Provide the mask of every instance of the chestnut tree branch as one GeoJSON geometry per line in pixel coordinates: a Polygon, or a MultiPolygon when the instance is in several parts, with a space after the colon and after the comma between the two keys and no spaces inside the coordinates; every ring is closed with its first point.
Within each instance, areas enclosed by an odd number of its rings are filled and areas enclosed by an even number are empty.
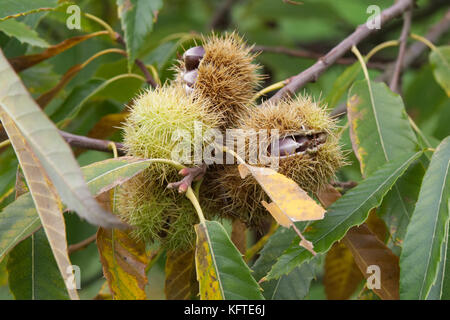
{"type": "Polygon", "coordinates": [[[212,30],[220,28],[226,28],[228,24],[229,14],[232,7],[238,0],[223,0],[221,5],[215,13],[209,25],[209,29],[212,30]]]}
{"type": "MultiPolygon", "coordinates": [[[[434,43],[436,43],[450,28],[450,10],[448,10],[444,17],[438,22],[432,26],[425,36],[425,38],[434,43]]],[[[427,50],[427,46],[421,42],[417,41],[408,47],[405,53],[402,66],[402,70],[409,68],[416,60],[420,58],[423,53],[427,50]]],[[[376,80],[385,82],[389,81],[392,77],[394,70],[394,65],[390,64],[386,69],[384,73],[379,76],[376,80]]],[[[342,103],[342,104],[336,107],[330,114],[331,116],[336,117],[344,115],[346,112],[346,103],[342,103]]]]}
{"type": "Polygon", "coordinates": [[[70,245],[68,248],[68,253],[71,254],[77,251],[84,249],[92,243],[96,241],[96,234],[93,234],[93,235],[85,239],[78,243],[70,245]]]}
{"type": "MultiPolygon", "coordinates": [[[[449,9],[441,20],[431,27],[425,36],[426,39],[435,44],[450,28],[450,10],[449,9]]],[[[423,53],[428,49],[424,43],[417,41],[410,46],[407,51],[403,60],[403,64],[402,68],[404,70],[411,66],[416,60],[420,58],[423,53]]],[[[386,70],[380,77],[380,80],[386,82],[391,78],[394,71],[394,66],[390,65],[386,70]]]]}
{"type": "MultiPolygon", "coordinates": [[[[138,68],[143,72],[144,77],[146,80],[147,84],[154,88],[158,87],[158,85],[151,75],[144,63],[139,59],[135,59],[135,63],[138,68]]],[[[126,43],[125,42],[120,34],[116,33],[116,41],[124,47],[126,47],[126,43]]]]}
{"type": "MultiPolygon", "coordinates": [[[[304,58],[311,59],[320,59],[323,55],[322,53],[301,49],[292,49],[280,46],[265,46],[259,45],[253,47],[252,52],[262,52],[283,54],[294,57],[304,58]]],[[[355,58],[347,57],[343,57],[336,59],[335,64],[350,65],[357,61],[355,58]]],[[[383,70],[385,69],[386,65],[384,62],[369,62],[367,65],[369,68],[383,70]]]]}
{"type": "Polygon", "coordinates": [[[81,148],[84,149],[100,151],[105,152],[111,152],[111,143],[115,144],[117,149],[118,155],[122,156],[126,154],[125,148],[123,144],[106,140],[96,139],[78,135],[73,134],[60,130],[60,133],[67,143],[73,147],[81,148]]]}
{"type": "MultiPolygon", "coordinates": [[[[307,83],[312,81],[316,81],[320,75],[332,65],[348,51],[350,50],[352,46],[356,45],[373,33],[377,31],[377,29],[371,29],[366,24],[362,24],[349,36],[342,41],[323,57],[321,58],[312,66],[295,76],[291,77],[289,84],[282,88],[273,96],[268,101],[275,102],[293,94],[307,83]]],[[[380,15],[380,27],[384,26],[387,22],[393,19],[408,10],[414,4],[414,0],[398,0],[390,7],[382,11],[380,15]]]]}
{"type": "Polygon", "coordinates": [[[411,28],[412,14],[412,8],[409,8],[403,15],[404,22],[401,34],[399,41],[400,42],[398,55],[397,59],[395,63],[395,67],[392,79],[390,83],[390,88],[393,92],[400,93],[400,88],[401,76],[403,69],[403,64],[405,56],[407,43],[411,28]]]}

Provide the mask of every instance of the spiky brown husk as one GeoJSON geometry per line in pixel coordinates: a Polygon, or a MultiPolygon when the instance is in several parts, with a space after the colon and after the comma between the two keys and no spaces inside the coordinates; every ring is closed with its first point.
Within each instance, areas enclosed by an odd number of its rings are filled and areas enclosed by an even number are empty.
{"type": "MultiPolygon", "coordinates": [[[[306,191],[315,193],[323,187],[334,175],[338,168],[345,164],[336,132],[336,124],[328,115],[323,106],[313,101],[311,97],[300,96],[293,100],[285,100],[275,104],[269,103],[262,107],[250,109],[240,120],[240,128],[244,129],[263,130],[278,129],[281,137],[307,132],[325,132],[328,136],[326,142],[319,147],[315,152],[292,156],[279,159],[279,165],[278,172],[294,180],[300,187],[306,191]]],[[[218,169],[217,172],[210,172],[210,188],[211,196],[221,198],[225,206],[222,212],[226,215],[236,216],[250,225],[258,227],[267,214],[261,203],[262,199],[268,201],[266,194],[251,175],[241,180],[236,166],[229,165],[218,169]]],[[[268,134],[266,143],[269,144],[271,134],[268,134]]]]}
{"type": "MultiPolygon", "coordinates": [[[[165,247],[171,249],[180,249],[194,246],[195,233],[192,225],[198,222],[197,215],[191,203],[176,191],[167,189],[167,183],[179,180],[179,176],[176,169],[169,164],[154,163],[146,170],[124,184],[118,189],[116,200],[118,214],[133,227],[132,235],[141,240],[159,241],[165,247]]],[[[124,143],[128,155],[140,158],[152,158],[171,159],[173,150],[180,145],[180,140],[173,140],[173,136],[177,130],[181,130],[191,138],[188,144],[192,151],[195,146],[194,133],[201,122],[201,133],[216,126],[218,120],[216,116],[207,111],[208,102],[197,96],[189,95],[179,86],[164,86],[153,90],[146,91],[135,100],[131,109],[130,114],[124,126],[124,143]]]]}
{"type": "MultiPolygon", "coordinates": [[[[222,122],[221,127],[226,128],[235,126],[240,113],[248,108],[251,101],[254,96],[262,78],[258,73],[259,66],[253,63],[255,56],[251,51],[252,47],[247,46],[241,37],[234,32],[219,36],[214,34],[203,39],[203,45],[205,53],[198,67],[198,76],[194,86],[194,92],[211,101],[210,112],[221,115],[222,122]]],[[[178,69],[178,80],[180,81],[184,68],[184,64],[182,60],[178,69]]]]}

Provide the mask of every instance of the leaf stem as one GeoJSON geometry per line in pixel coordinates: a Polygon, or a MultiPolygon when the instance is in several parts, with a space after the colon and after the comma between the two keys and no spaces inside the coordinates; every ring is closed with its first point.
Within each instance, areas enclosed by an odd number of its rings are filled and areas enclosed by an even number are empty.
{"type": "Polygon", "coordinates": [[[91,62],[97,58],[103,55],[110,53],[118,53],[122,55],[127,56],[127,53],[123,50],[115,48],[110,48],[112,49],[108,49],[98,52],[92,56],[83,63],[81,64],[80,69],[82,69],[88,65],[91,62]]]}
{"type": "Polygon", "coordinates": [[[375,54],[384,49],[388,47],[396,46],[400,43],[399,42],[398,40],[391,40],[382,43],[376,46],[371,50],[369,52],[366,56],[365,58],[366,62],[370,60],[375,54]]]}
{"type": "Polygon", "coordinates": [[[358,59],[360,63],[363,70],[363,72],[367,81],[370,82],[370,79],[365,61],[363,57],[359,51],[356,46],[353,45],[351,50],[355,55],[358,59]]]}
{"type": "Polygon", "coordinates": [[[113,157],[116,158],[118,157],[118,152],[117,147],[115,143],[111,141],[110,143],[109,141],[108,148],[111,149],[113,152],[113,157]]]}
{"type": "Polygon", "coordinates": [[[255,100],[261,96],[266,94],[272,91],[277,90],[282,88],[289,83],[289,79],[285,79],[285,80],[275,83],[259,91],[253,98],[253,100],[255,100]]]}
{"type": "Polygon", "coordinates": [[[1,149],[10,145],[11,145],[11,141],[9,139],[7,140],[6,140],[2,142],[0,142],[0,149],[1,149]]]}
{"type": "Polygon", "coordinates": [[[203,212],[197,198],[194,193],[191,187],[189,186],[186,193],[186,197],[190,200],[194,207],[197,213],[201,224],[204,224],[206,220],[204,216],[203,212]]]}
{"type": "Polygon", "coordinates": [[[408,117],[410,124],[414,130],[422,139],[426,144],[428,148],[431,148],[432,146],[428,139],[426,137],[420,129],[415,123],[412,118],[408,115],[408,117]]]}
{"type": "Polygon", "coordinates": [[[413,39],[421,42],[427,46],[433,51],[438,52],[438,50],[436,46],[430,41],[426,38],[411,32],[410,37],[413,39]]]}
{"type": "Polygon", "coordinates": [[[115,32],[110,25],[103,20],[99,18],[98,17],[88,13],[84,13],[84,16],[89,19],[97,23],[106,29],[106,32],[107,30],[109,34],[112,39],[115,40],[116,34],[115,32]]]}
{"type": "Polygon", "coordinates": [[[229,153],[235,157],[240,164],[245,164],[245,161],[233,150],[229,149],[225,146],[222,146],[216,143],[215,144],[216,146],[220,148],[224,151],[228,153],[229,153]]]}

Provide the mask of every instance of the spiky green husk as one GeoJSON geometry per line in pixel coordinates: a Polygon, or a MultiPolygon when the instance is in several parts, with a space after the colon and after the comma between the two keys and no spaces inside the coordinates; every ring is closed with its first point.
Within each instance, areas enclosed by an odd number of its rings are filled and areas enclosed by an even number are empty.
{"type": "MultiPolygon", "coordinates": [[[[320,146],[316,152],[297,155],[279,159],[279,165],[278,172],[294,180],[300,187],[306,191],[315,193],[325,186],[334,175],[337,169],[344,164],[344,160],[336,132],[336,124],[328,115],[324,107],[313,101],[311,97],[299,96],[293,100],[288,99],[275,104],[269,103],[262,107],[249,110],[246,114],[241,115],[240,128],[244,129],[263,130],[278,129],[280,137],[305,132],[326,132],[328,136],[326,142],[320,146]]],[[[236,166],[228,165],[211,174],[212,181],[210,188],[211,195],[221,198],[226,205],[223,210],[224,215],[238,216],[249,225],[258,226],[267,214],[261,203],[262,199],[268,201],[266,194],[252,176],[241,180],[236,166]]],[[[270,135],[268,131],[266,144],[270,144],[270,135]]]]}
{"type": "Polygon", "coordinates": [[[117,192],[116,200],[119,216],[133,227],[131,234],[134,238],[141,240],[161,243],[166,249],[182,249],[193,248],[195,241],[195,234],[193,226],[198,220],[196,213],[192,205],[184,196],[173,190],[165,189],[155,182],[149,179],[150,169],[143,172],[121,186],[117,192]]]}
{"type": "MultiPolygon", "coordinates": [[[[201,97],[211,100],[210,112],[221,115],[222,123],[220,127],[227,128],[235,126],[238,120],[239,114],[247,109],[254,96],[262,78],[258,73],[260,67],[253,63],[255,56],[251,51],[252,47],[247,46],[241,37],[233,32],[222,36],[214,35],[203,38],[203,45],[205,53],[198,67],[198,76],[194,88],[194,92],[198,93],[201,97]]],[[[179,78],[185,66],[181,60],[178,70],[179,78]]]]}
{"type": "MultiPolygon", "coordinates": [[[[194,95],[187,95],[181,86],[164,86],[153,90],[148,90],[135,99],[128,118],[123,127],[124,137],[124,144],[128,155],[143,158],[150,158],[173,159],[172,151],[177,150],[182,144],[193,151],[196,146],[196,142],[194,138],[196,131],[198,136],[203,136],[206,131],[216,127],[220,120],[218,116],[208,111],[208,101],[194,95]],[[183,134],[181,138],[177,139],[177,133],[183,134]],[[186,136],[190,139],[182,139],[186,136]]],[[[168,183],[167,175],[176,171],[172,166],[164,164],[155,164],[151,172],[155,174],[154,179],[160,181],[161,185],[168,183]]],[[[183,163],[193,163],[192,154],[189,154],[183,163]]]]}
{"type": "MultiPolygon", "coordinates": [[[[195,131],[203,136],[205,131],[215,127],[218,120],[216,116],[207,111],[208,102],[194,95],[187,95],[180,86],[164,86],[159,88],[145,92],[135,99],[128,118],[123,128],[124,136],[124,143],[128,155],[141,158],[173,159],[172,152],[180,146],[180,142],[185,143],[193,151],[196,144],[194,137],[195,131]],[[191,139],[178,140],[173,139],[177,132],[183,132],[183,137],[191,139]]],[[[180,178],[175,168],[169,164],[154,163],[146,170],[124,184],[118,189],[116,202],[118,214],[135,229],[131,232],[137,239],[161,242],[164,247],[172,249],[188,248],[194,245],[195,233],[192,225],[198,222],[197,215],[192,205],[186,197],[166,188],[167,183],[176,181],[180,178]]],[[[199,143],[207,143],[201,139],[199,143]]]]}

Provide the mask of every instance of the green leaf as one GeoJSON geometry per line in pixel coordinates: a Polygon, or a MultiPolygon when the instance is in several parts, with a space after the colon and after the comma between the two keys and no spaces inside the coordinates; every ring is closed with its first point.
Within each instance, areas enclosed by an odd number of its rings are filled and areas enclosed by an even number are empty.
{"type": "Polygon", "coordinates": [[[364,176],[369,176],[385,163],[400,157],[406,154],[413,154],[417,149],[417,142],[414,133],[411,128],[400,96],[392,92],[384,83],[374,82],[368,83],[365,79],[354,83],[349,92],[348,99],[348,114],[351,131],[351,138],[354,151],[360,162],[361,170],[364,176]]]}
{"type": "MultiPolygon", "coordinates": [[[[277,279],[261,282],[264,298],[272,300],[299,300],[304,299],[308,292],[311,281],[314,277],[314,270],[312,264],[307,263],[297,267],[287,275],[284,275],[277,279]]],[[[297,234],[291,229],[279,228],[270,238],[260,253],[259,257],[252,268],[256,280],[260,280],[269,271],[276,260],[291,243],[297,234]]]]}
{"type": "Polygon", "coordinates": [[[16,200],[5,208],[0,214],[0,262],[5,257],[7,253],[17,245],[21,241],[28,237],[34,232],[41,227],[40,220],[31,197],[28,193],[21,196],[16,200]]]}
{"type": "Polygon", "coordinates": [[[50,299],[55,300],[68,299],[67,291],[63,280],[56,264],[53,254],[46,237],[44,230],[41,229],[15,247],[11,252],[8,259],[7,268],[9,275],[9,283],[10,289],[16,299],[21,300],[46,300],[50,299]]]}
{"type": "Polygon", "coordinates": [[[141,59],[146,64],[155,65],[157,69],[161,72],[168,64],[169,60],[174,57],[177,50],[181,43],[181,41],[170,41],[161,44],[150,53],[146,56],[141,59]]]}
{"type": "Polygon", "coordinates": [[[93,78],[82,84],[74,88],[67,98],[61,103],[60,107],[55,110],[50,116],[51,120],[58,123],[70,116],[76,114],[78,110],[80,110],[82,106],[90,97],[94,95],[96,91],[104,82],[104,80],[100,79],[93,78]]]}
{"type": "Polygon", "coordinates": [[[413,164],[407,170],[403,176],[399,178],[394,187],[388,193],[385,197],[378,211],[378,214],[385,222],[388,228],[390,235],[389,240],[394,245],[400,248],[406,233],[407,228],[414,210],[416,201],[417,201],[423,176],[426,173],[423,165],[420,161],[413,164]]]}
{"type": "Polygon", "coordinates": [[[449,267],[450,261],[450,255],[448,243],[448,235],[449,223],[447,223],[446,229],[446,233],[444,237],[444,241],[441,248],[441,260],[439,264],[437,277],[433,285],[430,290],[430,292],[427,297],[427,300],[438,300],[442,299],[446,300],[450,299],[450,265],[449,267]]]}
{"type": "Polygon", "coordinates": [[[307,295],[309,293],[311,281],[315,278],[314,263],[312,260],[311,262],[305,263],[297,267],[288,274],[282,276],[278,279],[275,279],[261,284],[265,298],[269,300],[303,300],[307,295]]]}
{"type": "Polygon", "coordinates": [[[446,45],[448,46],[444,46],[438,47],[432,51],[429,57],[430,63],[431,64],[436,81],[440,84],[450,98],[450,45],[446,45]]]}
{"type": "Polygon", "coordinates": [[[16,174],[18,163],[17,159],[14,152],[13,148],[4,149],[0,155],[0,181],[3,181],[0,185],[0,209],[4,206],[6,196],[11,193],[15,183],[16,178],[16,174]]]}
{"type": "Polygon", "coordinates": [[[89,189],[93,195],[97,195],[101,194],[127,181],[143,170],[149,167],[155,160],[149,159],[139,159],[131,157],[120,157],[118,158],[110,159],[94,163],[84,167],[82,169],[83,174],[88,184],[89,189]]]}
{"type": "MultiPolygon", "coordinates": [[[[140,81],[127,74],[123,74],[107,80],[94,78],[75,88],[55,112],[54,112],[49,116],[54,122],[63,127],[67,126],[75,117],[80,114],[87,101],[92,98],[113,83],[122,79],[133,80],[138,82],[140,81]]],[[[129,84],[128,82],[126,87],[130,88],[129,84]]]]}
{"type": "Polygon", "coordinates": [[[406,235],[400,260],[401,271],[400,286],[400,294],[402,299],[426,299],[435,280],[437,275],[439,263],[441,259],[441,250],[446,232],[446,227],[449,217],[448,199],[450,195],[450,137],[448,137],[441,142],[432,157],[431,162],[423,180],[418,200],[406,235]]]}
{"type": "Polygon", "coordinates": [[[130,69],[138,55],[139,50],[142,48],[148,36],[151,32],[159,10],[160,10],[163,4],[163,0],[154,0],[150,1],[146,0],[117,0],[118,10],[118,14],[121,20],[121,24],[125,35],[125,40],[129,60],[128,65],[130,69]]]}
{"type": "MultiPolygon", "coordinates": [[[[260,280],[268,273],[278,257],[288,248],[296,236],[295,232],[291,229],[283,228],[278,228],[274,234],[269,238],[267,242],[263,248],[260,252],[258,258],[252,267],[254,274],[255,279],[258,281],[260,280]]],[[[302,228],[298,230],[303,230],[302,228]]]]}
{"type": "Polygon", "coordinates": [[[165,282],[164,291],[167,300],[192,300],[197,298],[199,293],[199,286],[196,278],[195,261],[195,249],[189,250],[169,250],[166,252],[165,277],[165,282]]]}
{"type": "Polygon", "coordinates": [[[4,21],[0,21],[0,30],[8,36],[13,37],[20,41],[21,43],[28,44],[33,46],[47,48],[49,45],[44,39],[40,38],[37,32],[29,27],[23,23],[12,19],[4,21]]]}
{"type": "MultiPolygon", "coordinates": [[[[22,240],[28,237],[40,227],[41,223],[30,194],[26,193],[5,208],[0,215],[0,262],[8,252],[22,240]]],[[[150,166],[152,160],[138,160],[128,157],[122,157],[120,158],[110,159],[92,164],[81,169],[92,194],[98,195],[113,188],[119,184],[126,181],[150,166]]]]}
{"type": "Polygon", "coordinates": [[[31,97],[2,53],[0,53],[0,106],[14,122],[34,151],[63,201],[70,210],[76,211],[78,215],[93,224],[109,227],[124,227],[123,223],[115,216],[103,209],[90,193],[84,180],[80,169],[69,146],[60,135],[54,124],[49,120],[31,97]]]}
{"type": "Polygon", "coordinates": [[[42,8],[54,8],[58,6],[58,0],[19,0],[21,1],[13,0],[2,0],[0,8],[0,19],[8,16],[26,13],[38,10],[42,8]]]}
{"type": "MultiPolygon", "coordinates": [[[[69,258],[65,223],[62,208],[61,201],[53,185],[49,180],[40,162],[35,155],[33,151],[9,116],[8,116],[0,109],[0,116],[3,125],[14,148],[29,189],[46,235],[62,277],[67,285],[66,285],[70,298],[75,300],[79,300],[77,292],[71,282],[70,275],[65,272],[72,265],[69,258]]],[[[16,187],[16,193],[20,189],[16,187]]]]}
{"type": "MultiPolygon", "coordinates": [[[[417,141],[408,119],[401,97],[390,90],[384,83],[372,82],[362,80],[354,83],[348,94],[348,115],[350,126],[350,135],[354,151],[360,163],[361,171],[364,176],[369,176],[385,163],[406,155],[413,155],[418,150],[417,141]]],[[[424,170],[419,163],[396,184],[385,198],[380,215],[390,227],[391,237],[396,242],[400,242],[403,238],[414,208],[424,170]]]]}
{"type": "Polygon", "coordinates": [[[201,300],[258,300],[263,299],[260,288],[251,274],[251,271],[243,260],[241,255],[231,241],[222,225],[214,221],[206,221],[195,226],[197,237],[196,263],[197,277],[199,281],[200,293],[201,300]]]}
{"type": "Polygon", "coordinates": [[[350,66],[346,68],[344,72],[339,76],[333,84],[331,91],[327,96],[325,100],[328,104],[328,108],[331,109],[335,108],[344,94],[346,93],[348,89],[355,80],[358,75],[361,71],[360,63],[355,63],[350,66]]]}
{"type": "MultiPolygon", "coordinates": [[[[405,171],[423,152],[419,152],[411,156],[394,161],[381,166],[379,170],[363,181],[357,186],[349,191],[330,206],[323,220],[313,222],[307,229],[305,236],[308,240],[313,242],[314,248],[317,253],[327,252],[333,243],[343,238],[347,231],[354,226],[359,225],[365,221],[370,210],[380,204],[384,196],[397,180],[405,171]]],[[[311,258],[312,254],[298,245],[298,238],[296,238],[291,245],[276,262],[267,276],[267,280],[278,278],[284,274],[286,274],[307,260],[311,258]]]]}

